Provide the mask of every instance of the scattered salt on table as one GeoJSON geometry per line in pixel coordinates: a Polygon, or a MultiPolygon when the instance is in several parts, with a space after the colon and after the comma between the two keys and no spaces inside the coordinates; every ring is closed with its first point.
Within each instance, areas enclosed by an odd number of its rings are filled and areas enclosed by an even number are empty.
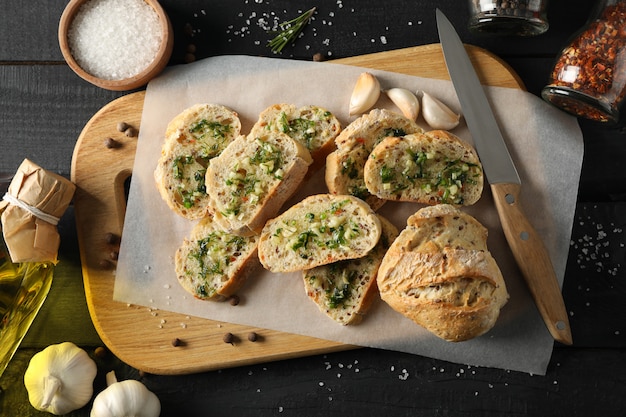
{"type": "Polygon", "coordinates": [[[161,27],[158,16],[152,7],[142,0],[90,0],[81,6],[72,22],[68,32],[68,41],[72,55],[79,65],[91,75],[108,80],[119,80],[137,75],[150,65],[155,58],[162,41],[161,27]]]}

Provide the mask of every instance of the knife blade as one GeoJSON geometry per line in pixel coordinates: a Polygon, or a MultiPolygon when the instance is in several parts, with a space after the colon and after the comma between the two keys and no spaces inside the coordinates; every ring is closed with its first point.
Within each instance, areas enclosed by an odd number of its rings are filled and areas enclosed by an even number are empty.
{"type": "Polygon", "coordinates": [[[436,9],[436,18],[438,31],[445,62],[460,103],[467,124],[483,166],[486,178],[490,185],[495,205],[505,236],[513,255],[548,330],[555,340],[568,345],[572,345],[572,337],[568,318],[559,284],[550,257],[542,240],[524,213],[520,204],[521,181],[511,157],[486,95],[464,46],[454,27],[441,10],[436,9]]]}

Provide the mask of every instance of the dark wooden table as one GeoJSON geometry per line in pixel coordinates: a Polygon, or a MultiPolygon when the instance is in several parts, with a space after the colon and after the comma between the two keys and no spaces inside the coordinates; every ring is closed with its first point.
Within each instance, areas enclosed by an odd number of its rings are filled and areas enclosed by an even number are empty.
{"type": "MultiPolygon", "coordinates": [[[[471,367],[422,357],[372,349],[360,349],[185,376],[144,375],[110,355],[95,358],[94,349],[102,344],[90,320],[83,290],[73,211],[70,206],[59,227],[62,237],[59,263],[50,297],[0,382],[0,416],[43,416],[29,405],[22,378],[31,356],[48,344],[71,341],[88,350],[100,367],[95,389],[102,390],[105,372],[113,368],[121,378],[138,378],[160,397],[164,416],[196,415],[225,416],[291,415],[392,416],[622,416],[626,407],[626,298],[626,143],[624,123],[608,126],[580,120],[586,148],[563,293],[576,343],[570,347],[556,345],[545,377],[496,369],[471,367]]],[[[463,0],[385,1],[361,0],[304,1],[162,0],[175,30],[175,48],[170,65],[185,64],[189,45],[195,45],[194,59],[224,54],[274,56],[266,46],[265,22],[288,19],[315,5],[318,14],[295,45],[286,48],[280,57],[310,61],[317,52],[329,60],[438,42],[433,10],[439,6],[456,25],[464,42],[480,46],[502,57],[520,76],[531,93],[538,95],[551,69],[556,53],[586,20],[594,2],[582,0],[551,0],[548,11],[551,29],[537,38],[486,37],[467,32],[468,6],[463,0]]],[[[26,156],[48,169],[69,177],[72,152],[78,135],[91,116],[104,105],[123,94],[99,89],[79,79],[63,61],[56,38],[58,21],[67,0],[1,0],[0,23],[0,172],[13,172],[26,156]]],[[[88,416],[89,405],[69,415],[88,416]]]]}

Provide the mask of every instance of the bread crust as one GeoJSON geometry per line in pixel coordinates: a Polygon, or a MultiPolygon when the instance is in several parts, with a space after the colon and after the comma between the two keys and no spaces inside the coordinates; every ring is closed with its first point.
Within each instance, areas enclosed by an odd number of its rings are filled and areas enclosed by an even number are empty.
{"type": "Polygon", "coordinates": [[[375,109],[356,119],[345,128],[335,140],[337,149],[327,156],[326,162],[325,181],[330,193],[338,195],[346,194],[355,196],[364,200],[375,210],[379,209],[386,201],[371,194],[366,187],[363,174],[365,164],[371,152],[378,143],[386,137],[393,136],[402,136],[423,131],[415,122],[395,112],[384,109],[375,109]]]}
{"type": "Polygon", "coordinates": [[[376,278],[380,264],[388,248],[398,235],[398,229],[382,216],[377,215],[381,223],[382,231],[381,237],[375,247],[362,258],[342,261],[309,269],[303,272],[303,278],[306,295],[318,306],[320,311],[341,325],[356,325],[361,322],[374,301],[378,298],[378,292],[376,278]]]}
{"type": "Polygon", "coordinates": [[[246,137],[242,136],[236,140],[218,157],[212,160],[207,170],[206,177],[207,190],[210,197],[210,209],[216,220],[227,232],[245,236],[260,233],[266,221],[276,215],[284,203],[292,196],[304,179],[312,160],[309,152],[300,144],[285,134],[276,132],[266,132],[260,136],[251,134],[246,137]]]}
{"type": "Polygon", "coordinates": [[[195,225],[188,238],[185,238],[175,255],[175,268],[178,281],[182,287],[196,298],[206,300],[213,300],[231,296],[239,290],[250,273],[260,267],[257,254],[258,236],[241,237],[224,232],[213,220],[211,216],[207,216],[195,225]]]}
{"type": "Polygon", "coordinates": [[[483,171],[478,155],[472,146],[450,132],[438,130],[424,133],[417,133],[398,138],[385,138],[373,149],[364,167],[364,179],[368,191],[379,198],[386,200],[414,202],[426,204],[438,204],[471,205],[477,202],[482,194],[483,184],[483,171]]]}
{"type": "Polygon", "coordinates": [[[219,155],[241,132],[241,122],[236,112],[220,104],[197,104],[182,111],[168,123],[160,157],[154,172],[155,181],[159,193],[170,209],[180,216],[192,220],[198,220],[206,215],[210,199],[206,191],[205,174],[209,161],[219,155]]]}
{"type": "Polygon", "coordinates": [[[366,203],[354,196],[337,196],[329,194],[311,195],[293,206],[277,217],[268,221],[262,231],[259,244],[259,259],[265,268],[273,272],[291,272],[305,270],[343,260],[363,257],[377,244],[381,234],[381,224],[379,219],[366,203]]]}
{"type": "Polygon", "coordinates": [[[444,340],[458,342],[471,339],[487,332],[495,325],[501,309],[509,298],[501,271],[486,246],[487,230],[471,216],[450,205],[439,205],[420,210],[407,221],[407,226],[390,247],[381,264],[377,279],[381,298],[394,309],[444,340]]]}

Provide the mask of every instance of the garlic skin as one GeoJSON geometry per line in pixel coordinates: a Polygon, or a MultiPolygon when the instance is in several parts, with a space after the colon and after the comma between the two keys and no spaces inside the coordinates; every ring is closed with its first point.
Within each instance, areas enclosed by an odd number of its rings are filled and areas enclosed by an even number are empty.
{"type": "Polygon", "coordinates": [[[370,109],[377,101],[381,93],[380,83],[376,77],[370,73],[364,71],[358,78],[352,93],[349,106],[349,116],[362,113],[370,109]]]}
{"type": "Polygon", "coordinates": [[[389,98],[401,111],[404,116],[409,119],[415,121],[419,115],[420,109],[420,105],[419,100],[415,94],[408,90],[403,88],[396,87],[385,91],[389,98]]]}
{"type": "Polygon", "coordinates": [[[118,382],[113,371],[106,374],[106,378],[108,387],[96,396],[90,413],[90,417],[159,417],[161,408],[160,402],[157,396],[146,388],[141,382],[134,380],[127,380],[118,382]]]}
{"type": "Polygon", "coordinates": [[[51,345],[33,356],[24,375],[24,383],[28,393],[30,403],[35,409],[58,415],[66,414],[82,407],[90,401],[93,393],[93,382],[97,373],[97,367],[95,363],[84,350],[69,342],[65,342],[57,345],[51,345]]]}
{"type": "Polygon", "coordinates": [[[422,99],[422,114],[426,122],[431,128],[435,129],[450,130],[458,126],[460,119],[460,115],[453,112],[450,108],[434,97],[424,92],[422,99]]]}

